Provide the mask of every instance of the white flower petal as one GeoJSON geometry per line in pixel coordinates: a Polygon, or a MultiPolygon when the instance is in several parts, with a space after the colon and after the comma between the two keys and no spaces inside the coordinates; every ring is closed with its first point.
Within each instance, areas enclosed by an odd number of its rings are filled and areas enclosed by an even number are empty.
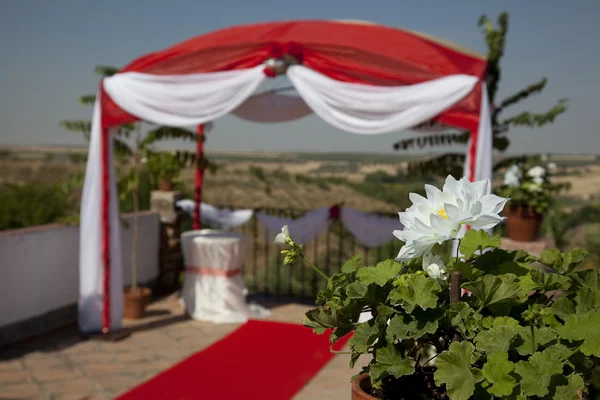
{"type": "Polygon", "coordinates": [[[425,188],[427,199],[431,201],[432,200],[433,200],[438,193],[439,191],[439,189],[429,184],[425,184],[424,186],[425,188]]]}

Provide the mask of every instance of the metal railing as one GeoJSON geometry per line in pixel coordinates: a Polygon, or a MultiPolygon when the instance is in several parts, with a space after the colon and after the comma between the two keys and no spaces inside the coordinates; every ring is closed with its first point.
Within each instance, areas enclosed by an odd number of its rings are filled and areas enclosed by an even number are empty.
{"type": "MultiPolygon", "coordinates": [[[[248,223],[233,230],[247,236],[248,242],[248,249],[242,271],[244,281],[250,293],[268,296],[282,296],[298,298],[314,298],[319,291],[325,287],[326,282],[321,278],[301,260],[295,265],[284,265],[281,253],[281,248],[272,243],[272,239],[254,216],[248,223]]],[[[339,219],[333,219],[328,230],[310,242],[304,244],[304,252],[306,257],[325,272],[329,276],[340,271],[343,264],[356,254],[361,255],[364,265],[375,265],[377,262],[396,257],[400,249],[402,242],[395,240],[377,248],[366,248],[349,232],[345,228],[339,219]]],[[[310,210],[282,208],[263,208],[254,210],[255,214],[261,212],[281,217],[294,219],[300,217],[310,210]]],[[[374,213],[374,214],[393,217],[398,215],[388,212],[374,213]]],[[[221,209],[233,209],[232,207],[220,206],[221,209]]]]}

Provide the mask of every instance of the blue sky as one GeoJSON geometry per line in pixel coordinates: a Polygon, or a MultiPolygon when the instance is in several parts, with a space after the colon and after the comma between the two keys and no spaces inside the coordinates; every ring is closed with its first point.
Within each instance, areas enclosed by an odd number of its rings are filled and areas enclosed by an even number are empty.
{"type": "MultiPolygon", "coordinates": [[[[549,77],[549,84],[543,94],[512,108],[507,115],[524,110],[542,111],[553,105],[558,98],[570,98],[570,109],[553,125],[539,129],[516,129],[511,132],[511,153],[544,152],[600,153],[600,133],[598,129],[597,93],[600,89],[597,72],[600,56],[597,17],[600,13],[600,0],[582,0],[571,2],[540,0],[484,1],[318,0],[202,0],[102,0],[1,0],[0,5],[0,144],[46,145],[83,144],[83,139],[58,127],[59,120],[91,118],[91,109],[77,105],[78,95],[94,92],[99,82],[92,69],[98,64],[122,66],[140,55],[169,46],[187,38],[232,25],[268,21],[298,19],[364,19],[390,26],[415,30],[443,37],[479,51],[485,52],[482,36],[476,24],[480,15],[485,13],[493,17],[503,10],[510,12],[510,24],[499,94],[501,98],[544,76],[549,77]]],[[[313,116],[289,124],[266,125],[244,122],[232,116],[226,116],[217,121],[207,143],[208,149],[251,150],[307,150],[389,152],[394,141],[412,134],[405,132],[369,137],[341,132],[313,116]]]]}

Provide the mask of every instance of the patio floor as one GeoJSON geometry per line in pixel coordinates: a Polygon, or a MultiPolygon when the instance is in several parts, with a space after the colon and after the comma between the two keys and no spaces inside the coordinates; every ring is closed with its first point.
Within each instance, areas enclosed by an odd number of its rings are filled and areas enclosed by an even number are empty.
{"type": "MultiPolygon", "coordinates": [[[[12,346],[0,348],[0,399],[70,399],[74,400],[93,399],[111,399],[159,373],[235,330],[238,325],[231,324],[221,325],[191,320],[183,312],[174,294],[151,304],[148,308],[147,317],[140,321],[125,322],[124,330],[131,332],[130,336],[120,341],[114,342],[82,339],[75,327],[68,328],[12,346]]],[[[350,399],[349,378],[361,369],[358,365],[354,371],[348,368],[348,355],[337,355],[293,398],[298,400],[321,399],[325,400],[350,399]]],[[[270,306],[272,313],[270,320],[300,323],[307,306],[296,304],[270,306]]]]}

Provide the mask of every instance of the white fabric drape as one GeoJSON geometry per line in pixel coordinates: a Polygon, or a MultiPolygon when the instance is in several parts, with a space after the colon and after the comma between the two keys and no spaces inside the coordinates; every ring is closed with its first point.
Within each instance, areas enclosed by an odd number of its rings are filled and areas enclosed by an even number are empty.
{"type": "MultiPolygon", "coordinates": [[[[102,143],[100,121],[100,101],[98,97],[95,104],[85,177],[81,202],[80,221],[80,252],[79,256],[80,282],[80,294],[78,308],[78,322],[80,330],[88,333],[99,332],[103,329],[104,279],[102,247],[103,240],[102,225],[102,143]]],[[[109,202],[110,237],[110,324],[112,329],[116,330],[120,329],[123,313],[123,281],[121,263],[121,250],[120,231],[121,227],[116,190],[111,190],[109,202]]],[[[112,146],[112,139],[113,131],[108,139],[109,147],[109,184],[111,188],[116,188],[116,184],[112,146]]]]}
{"type": "Polygon", "coordinates": [[[276,123],[287,122],[303,118],[314,113],[302,98],[293,96],[280,95],[275,93],[262,93],[250,97],[232,112],[236,116],[243,119],[254,122],[267,123],[276,123]]]}
{"type": "Polygon", "coordinates": [[[397,217],[393,218],[380,216],[363,212],[349,208],[342,208],[340,218],[345,227],[357,238],[362,245],[368,248],[376,248],[395,239],[392,231],[404,228],[397,217]]]}
{"type": "Polygon", "coordinates": [[[133,72],[127,72],[115,75],[104,80],[104,88],[117,105],[129,113],[149,122],[170,126],[184,126],[197,125],[214,120],[232,111],[247,99],[265,79],[262,65],[250,69],[209,73],[182,75],[155,75],[133,72]]]}
{"type": "MultiPolygon", "coordinates": [[[[252,217],[254,213],[252,209],[233,210],[231,211],[217,208],[211,205],[205,203],[201,203],[201,208],[200,212],[201,218],[201,223],[225,229],[231,229],[246,224],[252,217]]],[[[189,199],[185,199],[177,202],[177,206],[181,208],[185,212],[191,216],[194,210],[195,202],[189,199]]]]}
{"type": "Polygon", "coordinates": [[[431,119],[456,103],[470,93],[478,81],[477,77],[466,75],[453,75],[414,85],[391,87],[374,86],[337,81],[315,71],[300,65],[289,66],[287,75],[304,101],[323,119],[332,125],[349,132],[360,134],[378,134],[407,129],[431,119]]]}
{"type": "Polygon", "coordinates": [[[273,241],[284,225],[288,226],[290,235],[296,243],[304,244],[309,242],[325,232],[329,226],[329,207],[324,207],[308,212],[298,219],[284,218],[271,215],[261,212],[256,214],[257,219],[266,230],[270,240],[273,241]]]}
{"type": "MultiPolygon", "coordinates": [[[[481,83],[482,90],[480,114],[477,136],[477,141],[475,149],[475,165],[474,176],[470,178],[474,181],[492,179],[493,151],[493,135],[491,121],[491,115],[486,82],[481,83]]],[[[471,158],[469,153],[472,143],[472,137],[467,146],[467,154],[465,162],[464,176],[470,177],[470,172],[469,167],[471,158]]]]}

